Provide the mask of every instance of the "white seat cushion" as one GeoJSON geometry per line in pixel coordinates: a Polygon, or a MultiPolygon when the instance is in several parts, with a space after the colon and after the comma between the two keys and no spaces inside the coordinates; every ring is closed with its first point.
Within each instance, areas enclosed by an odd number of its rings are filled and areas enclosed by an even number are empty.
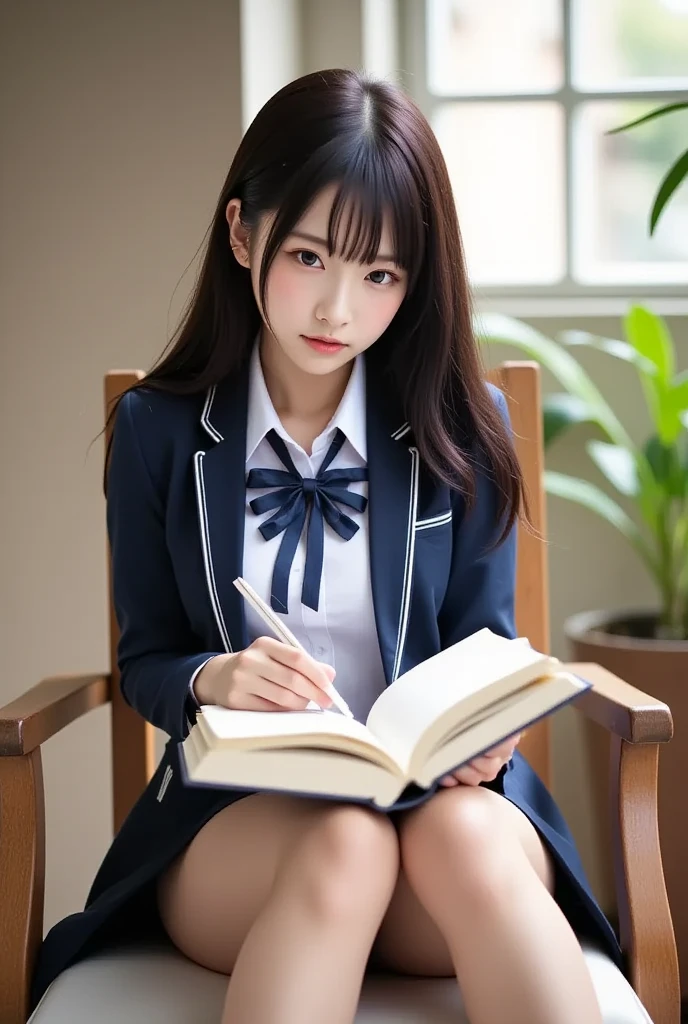
{"type": "MultiPolygon", "coordinates": [[[[28,1024],[135,1024],[219,1024],[227,982],[227,977],[195,965],[169,945],[127,946],[100,954],[74,965],[58,977],[45,994],[28,1024]]],[[[355,1024],[468,1024],[457,985],[452,979],[419,979],[385,975],[368,975],[365,981],[355,1024]]],[[[653,1024],[631,987],[609,957],[594,947],[582,944],[606,1024],[653,1024]]]]}

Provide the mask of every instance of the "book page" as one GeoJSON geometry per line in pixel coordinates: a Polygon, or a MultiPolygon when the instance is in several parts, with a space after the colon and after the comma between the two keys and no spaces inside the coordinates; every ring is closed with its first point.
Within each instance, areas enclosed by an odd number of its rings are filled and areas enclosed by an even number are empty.
{"type": "Polygon", "coordinates": [[[202,705],[199,724],[208,737],[208,745],[214,747],[230,747],[237,750],[259,750],[281,747],[318,747],[356,754],[383,765],[398,775],[400,766],[381,740],[375,736],[360,722],[330,710],[305,711],[253,711],[235,710],[213,705],[202,705]]]}
{"type": "Polygon", "coordinates": [[[459,722],[463,713],[470,714],[500,697],[539,676],[550,674],[560,664],[557,660],[534,650],[525,639],[506,639],[485,628],[409,670],[393,683],[378,697],[368,716],[366,724],[371,731],[405,768],[424,735],[438,719],[452,709],[455,720],[459,722]]]}
{"type": "Polygon", "coordinates": [[[199,758],[194,747],[187,750],[186,740],[184,746],[189,775],[194,780],[222,786],[227,785],[268,790],[274,792],[292,792],[332,798],[372,800],[381,806],[388,806],[405,788],[403,776],[391,774],[378,764],[337,751],[304,749],[248,751],[214,748],[199,758]]]}
{"type": "Polygon", "coordinates": [[[589,684],[566,672],[561,672],[553,676],[536,681],[498,704],[491,715],[477,720],[473,718],[467,728],[450,737],[421,764],[415,765],[411,775],[420,786],[428,787],[437,779],[467,762],[515,733],[527,728],[536,721],[574,699],[589,688],[589,684]]]}

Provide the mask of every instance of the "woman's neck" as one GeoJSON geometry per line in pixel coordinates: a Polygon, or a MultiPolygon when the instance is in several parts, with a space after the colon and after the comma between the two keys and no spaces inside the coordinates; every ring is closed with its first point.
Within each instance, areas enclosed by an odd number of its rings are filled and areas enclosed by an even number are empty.
{"type": "Polygon", "coordinates": [[[291,437],[310,453],[313,441],[327,425],[338,407],[346,388],[353,365],[352,361],[327,375],[315,375],[304,372],[287,358],[272,336],[264,329],[260,343],[261,363],[266,386],[277,415],[291,437]]]}

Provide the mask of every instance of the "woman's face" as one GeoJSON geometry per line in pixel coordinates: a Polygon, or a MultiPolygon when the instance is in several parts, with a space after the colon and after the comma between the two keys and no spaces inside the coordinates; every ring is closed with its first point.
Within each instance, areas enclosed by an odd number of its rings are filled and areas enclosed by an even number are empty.
{"type": "MultiPolygon", "coordinates": [[[[367,349],[384,333],[402,303],[407,287],[407,273],[395,264],[389,221],[385,218],[377,259],[370,264],[348,261],[336,254],[329,256],[326,242],[330,212],[337,189],[333,186],[319,194],[278,250],[267,278],[266,311],[271,326],[265,328],[266,340],[275,342],[287,358],[303,371],[312,374],[327,374],[339,368],[367,349]]],[[[242,265],[250,267],[254,293],[259,304],[258,281],[264,245],[273,218],[266,216],[252,234],[247,250],[238,217],[238,201],[232,199],[227,212],[235,255],[242,265]],[[232,203],[237,204],[237,214],[232,214],[232,203]]],[[[346,210],[340,221],[340,233],[348,222],[346,210]]],[[[336,252],[347,249],[342,236],[336,252]]]]}

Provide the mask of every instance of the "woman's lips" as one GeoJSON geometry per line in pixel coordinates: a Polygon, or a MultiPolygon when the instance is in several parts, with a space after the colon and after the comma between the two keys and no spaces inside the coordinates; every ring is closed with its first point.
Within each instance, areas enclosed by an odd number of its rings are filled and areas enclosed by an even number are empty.
{"type": "Polygon", "coordinates": [[[323,354],[333,354],[340,351],[346,346],[342,343],[337,341],[329,341],[322,337],[302,336],[306,342],[314,350],[323,354]]]}

